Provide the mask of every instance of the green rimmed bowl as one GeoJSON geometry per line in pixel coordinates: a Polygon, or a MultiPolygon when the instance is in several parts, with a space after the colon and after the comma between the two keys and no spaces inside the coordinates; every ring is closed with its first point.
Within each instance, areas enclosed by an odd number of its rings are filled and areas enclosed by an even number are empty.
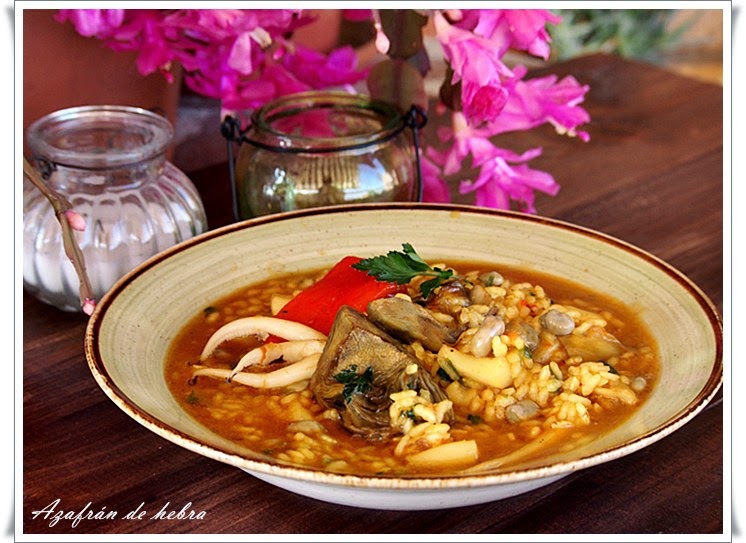
{"type": "Polygon", "coordinates": [[[703,292],[684,275],[651,254],[615,238],[563,222],[535,216],[459,205],[397,203],[331,207],[272,215],[235,224],[203,234],[153,257],[123,278],[103,297],[91,318],[85,336],[85,353],[93,376],[110,399],[136,421],[162,437],[203,456],[238,467],[263,480],[296,493],[334,503],[380,509],[407,510],[438,509],[488,502],[527,492],[550,483],[569,473],[631,454],[669,435],[695,417],[717,393],[722,381],[722,323],[714,307],[703,292]],[[401,247],[402,242],[410,242],[425,260],[468,260],[531,268],[579,283],[616,298],[635,308],[657,341],[662,365],[660,379],[650,398],[621,425],[578,449],[545,457],[542,461],[501,471],[441,477],[384,477],[343,475],[273,463],[221,437],[191,418],[172,396],[164,377],[165,354],[178,331],[203,307],[241,287],[278,274],[327,267],[349,254],[376,255],[401,247]]]}

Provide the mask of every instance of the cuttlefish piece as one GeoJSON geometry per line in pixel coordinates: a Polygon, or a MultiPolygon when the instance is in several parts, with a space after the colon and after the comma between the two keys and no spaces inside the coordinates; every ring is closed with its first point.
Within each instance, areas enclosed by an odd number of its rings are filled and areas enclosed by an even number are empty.
{"type": "Polygon", "coordinates": [[[287,340],[314,340],[325,341],[326,337],[323,333],[303,324],[275,317],[253,316],[235,320],[219,328],[208,340],[200,356],[200,360],[204,361],[216,350],[219,345],[226,341],[240,337],[257,336],[263,341],[271,335],[287,340]]]}
{"type": "Polygon", "coordinates": [[[243,372],[233,375],[232,370],[199,366],[195,366],[194,377],[201,376],[206,376],[218,379],[230,380],[248,386],[256,388],[278,388],[288,386],[311,378],[316,369],[320,354],[314,354],[286,367],[267,373],[253,373],[243,372]]]}
{"type": "Polygon", "coordinates": [[[321,353],[325,344],[325,340],[295,340],[279,343],[267,343],[250,351],[242,357],[232,371],[231,379],[237,373],[248,367],[255,365],[266,365],[273,361],[281,358],[288,362],[296,362],[312,355],[321,353]]]}

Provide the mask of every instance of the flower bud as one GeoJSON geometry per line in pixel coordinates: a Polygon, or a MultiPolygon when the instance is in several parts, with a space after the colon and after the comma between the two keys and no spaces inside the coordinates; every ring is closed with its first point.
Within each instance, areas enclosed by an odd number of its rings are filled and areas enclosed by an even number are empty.
{"type": "Polygon", "coordinates": [[[65,213],[65,217],[68,223],[73,230],[80,231],[84,231],[86,227],[85,220],[82,216],[73,210],[66,210],[65,213]]]}

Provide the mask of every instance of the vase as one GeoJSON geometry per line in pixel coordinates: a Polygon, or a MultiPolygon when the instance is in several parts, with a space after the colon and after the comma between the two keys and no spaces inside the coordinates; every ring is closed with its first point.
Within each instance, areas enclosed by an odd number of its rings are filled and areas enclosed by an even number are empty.
{"type": "Polygon", "coordinates": [[[392,105],[361,95],[339,92],[312,91],[284,96],[267,104],[251,114],[249,127],[241,132],[239,149],[233,173],[235,211],[240,219],[299,209],[332,205],[371,202],[414,201],[421,198],[421,184],[418,165],[417,126],[410,115],[402,114],[392,105]]]}
{"type": "MultiPolygon", "coordinates": [[[[27,140],[35,164],[48,186],[67,199],[87,224],[83,232],[73,232],[81,249],[95,299],[100,299],[122,276],[148,258],[173,245],[206,231],[207,223],[204,208],[197,190],[187,176],[167,160],[165,153],[173,138],[174,128],[166,118],[143,109],[126,106],[95,105],[70,108],[56,111],[34,122],[27,131],[27,140]]],[[[61,228],[50,203],[36,187],[24,178],[23,205],[23,287],[40,300],[65,311],[80,311],[79,277],[64,251],[61,228]]]]}

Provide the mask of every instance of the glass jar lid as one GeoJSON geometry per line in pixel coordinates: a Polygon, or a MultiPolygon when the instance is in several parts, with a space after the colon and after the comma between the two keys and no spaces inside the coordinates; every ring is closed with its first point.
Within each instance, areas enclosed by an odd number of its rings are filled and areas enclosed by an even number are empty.
{"type": "Polygon", "coordinates": [[[62,109],[39,119],[30,126],[27,132],[28,145],[37,157],[59,165],[86,168],[107,168],[145,161],[164,153],[174,134],[173,126],[166,118],[144,109],[135,107],[110,105],[93,105],[62,109]]]}

